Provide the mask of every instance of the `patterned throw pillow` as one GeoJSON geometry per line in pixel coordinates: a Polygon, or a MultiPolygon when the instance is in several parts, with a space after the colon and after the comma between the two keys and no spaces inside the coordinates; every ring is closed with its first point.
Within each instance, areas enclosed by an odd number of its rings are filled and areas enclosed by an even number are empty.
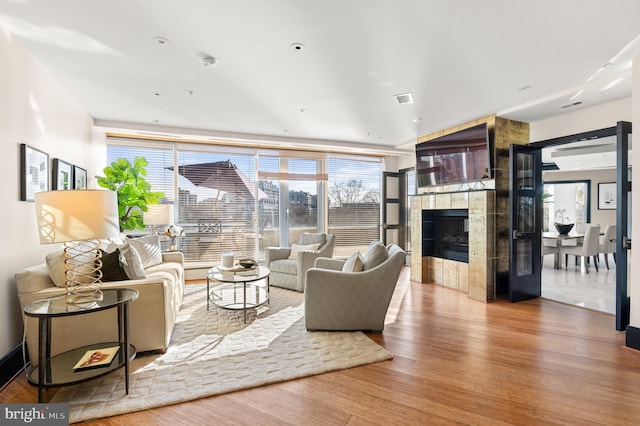
{"type": "Polygon", "coordinates": [[[356,252],[350,256],[347,260],[343,266],[342,271],[345,272],[362,272],[364,265],[364,260],[362,256],[359,252],[356,252]]]}

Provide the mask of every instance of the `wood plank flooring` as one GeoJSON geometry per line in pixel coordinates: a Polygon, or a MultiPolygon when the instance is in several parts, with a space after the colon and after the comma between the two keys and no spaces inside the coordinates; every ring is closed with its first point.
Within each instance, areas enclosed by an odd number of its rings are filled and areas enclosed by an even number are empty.
{"type": "MultiPolygon", "coordinates": [[[[86,423],[113,426],[140,424],[176,426],[185,425],[387,425],[441,424],[506,425],[578,425],[591,424],[614,425],[640,425],[640,352],[624,347],[625,334],[615,331],[614,316],[542,299],[512,304],[503,300],[487,304],[470,300],[461,293],[432,285],[409,282],[409,269],[404,268],[388,316],[384,333],[369,336],[394,354],[393,360],[351,369],[146,411],[86,423]]],[[[0,392],[0,403],[33,402],[37,401],[37,391],[20,375],[0,392]]],[[[46,397],[51,397],[56,390],[49,390],[46,397]]]]}

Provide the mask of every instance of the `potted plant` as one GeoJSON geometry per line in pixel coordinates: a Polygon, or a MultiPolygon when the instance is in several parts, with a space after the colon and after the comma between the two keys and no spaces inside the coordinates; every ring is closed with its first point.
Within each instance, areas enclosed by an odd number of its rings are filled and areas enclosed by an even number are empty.
{"type": "Polygon", "coordinates": [[[164,197],[164,193],[151,191],[151,184],[144,179],[147,174],[145,167],[149,164],[144,157],[136,157],[133,164],[124,158],[120,158],[103,169],[104,176],[96,176],[98,185],[117,192],[119,221],[121,231],[139,229],[145,229],[142,213],[147,211],[147,205],[156,204],[164,197]]]}

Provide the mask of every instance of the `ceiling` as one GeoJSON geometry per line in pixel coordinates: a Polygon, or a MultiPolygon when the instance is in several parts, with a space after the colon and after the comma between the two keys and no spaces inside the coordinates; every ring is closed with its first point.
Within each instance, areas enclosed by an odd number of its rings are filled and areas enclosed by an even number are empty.
{"type": "Polygon", "coordinates": [[[640,54],[640,2],[636,0],[542,0],[534,1],[420,0],[269,0],[193,0],[171,1],[1,0],[0,24],[27,48],[106,130],[216,140],[246,140],[277,144],[347,147],[354,151],[411,152],[416,137],[490,114],[529,122],[631,96],[631,59],[640,54]],[[413,103],[399,104],[394,95],[412,93],[413,103]]]}

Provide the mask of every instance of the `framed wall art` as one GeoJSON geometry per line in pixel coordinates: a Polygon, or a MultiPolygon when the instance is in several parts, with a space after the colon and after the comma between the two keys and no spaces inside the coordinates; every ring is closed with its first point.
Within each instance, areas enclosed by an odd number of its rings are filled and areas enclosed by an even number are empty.
{"type": "Polygon", "coordinates": [[[20,180],[21,184],[20,193],[20,201],[34,201],[34,197],[35,193],[49,190],[49,155],[24,143],[20,145],[20,180]]]}
{"type": "Polygon", "coordinates": [[[73,188],[76,189],[87,189],[87,170],[78,166],[74,166],[74,184],[73,188]]]}
{"type": "Polygon", "coordinates": [[[615,210],[617,206],[616,183],[615,182],[611,183],[598,183],[598,209],[603,210],[615,210]]]}
{"type": "Polygon", "coordinates": [[[73,165],[57,158],[53,159],[53,171],[52,190],[67,190],[72,189],[73,181],[73,165]]]}

